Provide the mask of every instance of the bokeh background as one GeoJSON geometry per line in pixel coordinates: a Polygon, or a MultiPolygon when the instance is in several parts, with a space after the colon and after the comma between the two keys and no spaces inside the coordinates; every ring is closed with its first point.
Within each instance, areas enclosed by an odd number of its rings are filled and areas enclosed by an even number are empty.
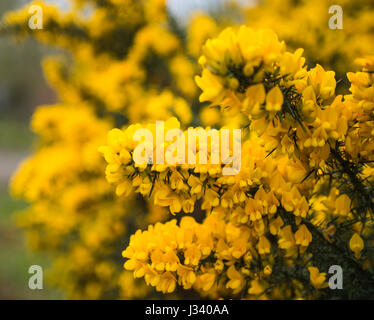
{"type": "MultiPolygon", "coordinates": [[[[56,97],[53,92],[47,85],[43,77],[40,62],[41,58],[48,50],[30,40],[17,43],[1,36],[0,41],[0,180],[0,298],[21,299],[58,298],[58,292],[47,290],[40,290],[32,291],[27,287],[29,266],[37,263],[44,264],[49,263],[41,258],[27,252],[22,231],[16,227],[12,213],[25,207],[25,203],[11,198],[8,192],[8,180],[20,161],[25,157],[32,147],[33,138],[29,128],[29,123],[32,112],[37,105],[54,102],[56,97]]],[[[6,11],[18,8],[28,2],[24,0],[1,0],[0,5],[0,13],[1,17],[6,11]]]]}
{"type": "MultiPolygon", "coordinates": [[[[11,197],[8,190],[9,179],[19,164],[29,153],[32,149],[33,137],[29,127],[30,119],[34,109],[40,105],[56,103],[56,97],[54,92],[47,84],[42,73],[41,60],[43,56],[54,53],[52,49],[44,47],[32,40],[16,41],[0,35],[0,299],[57,299],[62,296],[60,292],[44,284],[44,290],[29,290],[28,285],[28,268],[35,263],[46,267],[49,263],[46,258],[31,252],[25,246],[24,231],[16,226],[14,213],[26,207],[26,203],[11,197]]],[[[222,10],[226,0],[168,0],[168,7],[179,23],[184,24],[188,21],[188,17],[195,11],[206,11],[213,12],[217,10],[222,10]]],[[[25,0],[0,0],[0,16],[9,11],[20,8],[31,1],[25,0]]],[[[48,2],[56,4],[63,10],[67,7],[67,2],[63,0],[49,0],[48,2]]],[[[247,5],[251,5],[252,0],[242,1],[247,5]]]]}

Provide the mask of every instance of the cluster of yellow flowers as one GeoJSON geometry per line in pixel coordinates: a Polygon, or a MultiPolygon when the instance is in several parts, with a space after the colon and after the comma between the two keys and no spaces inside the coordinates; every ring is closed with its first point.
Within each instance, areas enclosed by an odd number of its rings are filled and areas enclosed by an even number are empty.
{"type": "Polygon", "coordinates": [[[129,1],[109,1],[106,5],[96,9],[90,19],[80,17],[90,1],[75,1],[72,12],[64,15],[58,14],[57,9],[40,2],[31,3],[42,6],[44,29],[34,33],[24,25],[28,18],[28,5],[19,12],[10,13],[4,17],[5,31],[10,33],[15,29],[19,37],[29,33],[45,43],[68,49],[73,55],[73,63],[65,56],[45,60],[44,64],[46,75],[50,83],[55,87],[63,101],[72,105],[88,102],[102,112],[117,112],[133,121],[152,119],[163,119],[165,113],[169,116],[176,114],[187,121],[192,118],[186,101],[190,102],[196,94],[196,87],[193,81],[194,65],[184,53],[179,38],[165,24],[167,15],[164,1],[129,1]],[[133,110],[139,108],[139,97],[145,97],[141,102],[144,114],[133,110]],[[162,99],[158,96],[166,89],[162,99]],[[71,28],[76,28],[76,32],[71,32],[71,28]],[[177,102],[174,110],[174,98],[177,102]]]}
{"type": "Polygon", "coordinates": [[[104,298],[139,298],[152,294],[142,281],[134,280],[130,272],[123,272],[119,253],[124,239],[138,228],[159,221],[163,221],[167,216],[166,210],[142,199],[131,196],[126,199],[118,198],[104,176],[105,163],[97,150],[105,142],[106,134],[115,125],[129,121],[160,120],[175,115],[189,123],[192,119],[189,103],[197,92],[193,80],[193,63],[184,55],[179,39],[168,26],[165,1],[108,1],[104,6],[97,6],[91,1],[75,0],[70,12],[62,13],[56,8],[37,1],[16,12],[8,13],[4,18],[2,26],[5,33],[12,33],[21,38],[30,34],[45,43],[67,50],[72,56],[62,55],[46,59],[43,64],[47,79],[57,92],[60,103],[52,106],[41,106],[35,112],[32,122],[32,129],[38,137],[33,154],[23,162],[12,180],[11,189],[13,194],[30,202],[31,206],[18,215],[19,225],[26,229],[28,245],[34,250],[48,253],[52,259],[49,280],[63,290],[67,297],[91,299],[104,298]],[[33,32],[28,27],[28,7],[33,4],[42,6],[44,29],[33,32]],[[92,15],[81,15],[88,7],[93,5],[92,15]],[[155,70],[155,62],[159,69],[155,70]]]}
{"type": "Polygon", "coordinates": [[[209,101],[214,105],[219,105],[224,108],[235,108],[248,115],[251,122],[249,127],[265,139],[267,151],[271,151],[275,149],[279,152],[286,154],[295,160],[308,161],[311,167],[317,167],[328,157],[328,148],[326,143],[328,139],[337,140],[346,133],[347,125],[345,118],[340,117],[342,110],[339,97],[331,104],[334,95],[336,84],[333,71],[326,71],[319,65],[308,71],[300,48],[293,53],[287,52],[284,45],[271,30],[262,30],[256,31],[244,26],[237,32],[227,28],[218,38],[207,42],[203,49],[204,54],[200,59],[203,69],[202,76],[195,79],[204,92],[199,98],[203,101],[209,101]]]}
{"type": "MultiPolygon", "coordinates": [[[[353,178],[344,166],[351,160],[341,153],[350,151],[345,148],[346,139],[353,136],[371,147],[371,138],[367,134],[361,137],[355,131],[370,125],[372,88],[369,79],[371,58],[360,61],[365,65],[361,91],[352,83],[353,97],[335,96],[336,83],[333,71],[326,71],[319,65],[308,71],[301,50],[290,53],[271,30],[255,30],[243,26],[236,30],[227,28],[216,38],[207,41],[199,61],[203,68],[202,76],[195,79],[203,91],[199,99],[223,107],[240,111],[248,118],[250,131],[242,148],[241,171],[235,176],[222,176],[220,165],[183,165],[179,166],[136,164],[132,158],[134,144],[133,137],[138,125],[132,125],[123,131],[115,129],[108,134],[108,146],[100,148],[108,163],[106,173],[108,181],[117,185],[117,194],[121,195],[133,188],[144,196],[154,193],[154,204],[168,207],[173,214],[182,211],[186,213],[206,212],[207,216],[201,224],[194,225],[189,232],[191,244],[186,246],[184,235],[187,222],[197,224],[192,218],[183,218],[178,227],[175,221],[149,227],[148,231],[139,231],[131,238],[129,246],[123,253],[128,260],[124,268],[134,271],[134,277],[144,277],[147,283],[164,293],[174,291],[176,283],[187,289],[192,286],[203,294],[215,284],[219,290],[211,290],[213,297],[234,295],[264,297],[291,297],[308,297],[311,292],[303,277],[296,278],[291,282],[282,281],[291,270],[308,267],[310,282],[316,290],[327,287],[326,276],[314,264],[319,249],[308,249],[313,239],[312,233],[323,235],[320,220],[327,228],[337,216],[340,224],[352,223],[354,232],[365,219],[367,233],[371,224],[372,200],[369,195],[363,218],[359,209],[352,210],[351,204],[360,200],[346,190],[341,194],[334,188],[327,197],[317,192],[327,177],[335,184],[341,179],[327,173],[329,169],[340,170],[342,177],[353,178]],[[357,112],[368,110],[370,114],[363,118],[364,126],[355,125],[353,116],[344,105],[353,103],[357,112]],[[213,221],[220,221],[223,229],[216,235],[204,228],[213,221]],[[219,241],[229,232],[237,235],[234,242],[219,241]],[[205,229],[200,233],[210,235],[208,245],[198,237],[200,227],[205,229]],[[365,102],[359,102],[353,96],[360,95],[365,102]],[[315,206],[312,210],[309,203],[314,202],[315,206]],[[228,255],[222,256],[222,247],[228,255]],[[188,273],[179,270],[187,267],[188,273]],[[356,224],[355,218],[362,218],[356,224]],[[217,274],[216,263],[220,266],[217,274]]],[[[365,242],[356,231],[347,244],[358,260],[365,242]]],[[[362,145],[360,157],[368,163],[372,161],[372,155],[362,145]]],[[[360,188],[362,182],[359,175],[351,182],[353,189],[360,188]]],[[[173,127],[174,119],[170,119],[165,127],[173,127]]],[[[323,237],[326,246],[332,241],[323,237]]],[[[212,230],[221,230],[216,224],[212,230]]]]}
{"type": "MultiPolygon", "coordinates": [[[[147,231],[138,230],[130,239],[130,245],[123,253],[124,258],[128,258],[125,264],[126,270],[134,270],[134,277],[144,277],[147,284],[154,286],[159,291],[169,293],[174,291],[177,283],[185,289],[195,288],[202,296],[207,295],[212,298],[229,295],[230,293],[235,295],[247,288],[249,294],[255,297],[262,297],[269,285],[268,279],[272,273],[274,261],[270,254],[272,247],[271,243],[264,234],[258,238],[249,227],[244,225],[236,226],[230,222],[225,224],[222,211],[213,210],[212,214],[207,217],[202,224],[198,224],[192,217],[183,217],[178,227],[175,219],[164,224],[158,224],[149,226],[147,231]]],[[[301,225],[293,236],[291,228],[284,228],[279,239],[279,247],[288,250],[300,248],[300,252],[304,251],[312,240],[312,236],[305,225],[301,225]]],[[[278,221],[274,220],[271,227],[274,236],[276,235],[283,223],[279,217],[278,221]]],[[[279,289],[285,285],[279,283],[279,289]]],[[[277,297],[282,297],[280,292],[277,297]]]]}
{"type": "MultiPolygon", "coordinates": [[[[295,40],[290,42],[294,50],[289,51],[273,30],[243,26],[223,28],[224,24],[202,13],[193,17],[182,36],[168,14],[164,0],[109,0],[99,5],[90,0],[73,0],[72,12],[61,15],[57,10],[38,2],[44,8],[45,28],[33,33],[24,26],[28,17],[25,9],[6,16],[2,28],[19,36],[30,34],[42,41],[68,50],[72,55],[50,58],[43,62],[47,78],[58,93],[60,104],[39,107],[33,116],[32,127],[38,138],[33,155],[23,163],[12,181],[12,193],[29,201],[32,206],[19,215],[19,222],[26,229],[30,246],[37,250],[49,252],[53,260],[51,280],[66,292],[69,298],[137,298],[160,297],[159,292],[183,298],[184,292],[175,288],[192,289],[201,297],[220,298],[310,298],[340,296],[371,297],[374,262],[373,211],[374,57],[357,59],[363,71],[346,74],[351,84],[349,95],[337,95],[335,72],[326,70],[318,63],[309,68],[306,62],[325,62],[339,72],[348,70],[344,64],[358,47],[351,47],[335,65],[332,57],[338,50],[313,56],[316,60],[306,61],[295,40]],[[164,130],[181,129],[185,138],[184,155],[193,155],[199,162],[179,164],[157,163],[157,120],[164,120],[164,130]],[[134,160],[138,142],[133,138],[138,129],[146,129],[153,134],[149,162],[139,163],[134,160]],[[240,144],[234,138],[226,155],[212,152],[211,127],[222,128],[216,131],[221,143],[223,130],[228,129],[230,138],[234,136],[233,129],[241,129],[240,144]],[[345,286],[343,291],[331,293],[326,290],[328,267],[335,264],[344,268],[345,286]],[[225,162],[229,157],[240,162],[237,174],[222,174],[230,165],[225,162]],[[189,135],[192,129],[205,133],[206,141],[190,143],[189,135]],[[119,254],[124,246],[125,270],[119,254]],[[91,5],[92,15],[81,14],[91,5]],[[203,71],[195,78],[199,65],[203,71]]],[[[246,13],[261,12],[249,25],[269,22],[268,6],[279,1],[268,1],[246,13]]],[[[318,51],[318,37],[312,37],[306,45],[308,55],[318,51]]],[[[280,33],[287,41],[299,29],[288,27],[288,34],[280,33]]],[[[164,158],[174,141],[163,141],[164,158]]],[[[310,6],[303,2],[297,8],[298,16],[310,6]]],[[[290,2],[279,13],[285,14],[290,2]]],[[[310,38],[302,36],[304,43],[310,38]]]]}
{"type": "Polygon", "coordinates": [[[372,0],[357,0],[353,2],[349,0],[341,0],[337,1],[331,0],[310,1],[306,0],[295,1],[291,0],[263,0],[256,6],[250,6],[245,11],[246,18],[245,23],[254,28],[271,28],[293,49],[304,48],[310,66],[318,63],[327,68],[333,68],[341,77],[348,71],[355,67],[353,61],[358,57],[370,54],[374,51],[374,36],[372,30],[374,23],[374,5],[372,0]],[[342,8],[342,29],[329,29],[329,21],[337,11],[330,13],[329,8],[337,5],[342,8]]]}
{"type": "MultiPolygon", "coordinates": [[[[72,298],[93,298],[106,297],[117,286],[120,275],[119,268],[115,261],[119,245],[124,233],[128,232],[127,220],[131,206],[128,199],[124,201],[114,196],[112,190],[103,178],[104,165],[97,151],[98,146],[105,141],[106,132],[111,126],[110,121],[101,120],[95,117],[91,110],[83,106],[74,108],[62,105],[40,107],[35,113],[32,123],[33,131],[39,135],[39,150],[29,159],[25,160],[12,182],[12,193],[17,196],[21,196],[34,205],[18,215],[19,226],[26,227],[28,244],[34,250],[50,252],[54,256],[53,267],[50,277],[52,282],[65,289],[68,296],[72,298]],[[73,265],[68,261],[74,261],[73,265]]],[[[142,292],[139,297],[146,293],[144,286],[133,284],[142,292]]],[[[126,286],[130,286],[134,282],[128,281],[126,286]]],[[[135,200],[129,200],[135,206],[135,200]]]]}
{"type": "Polygon", "coordinates": [[[345,112],[350,116],[349,120],[352,122],[357,122],[357,124],[350,132],[346,142],[347,151],[353,158],[357,158],[359,156],[369,159],[373,159],[374,143],[374,119],[373,115],[374,105],[374,57],[369,57],[365,59],[357,59],[356,62],[362,66],[364,72],[351,73],[350,71],[347,75],[351,83],[351,86],[350,90],[352,94],[346,97],[345,107],[347,111],[345,112]]]}

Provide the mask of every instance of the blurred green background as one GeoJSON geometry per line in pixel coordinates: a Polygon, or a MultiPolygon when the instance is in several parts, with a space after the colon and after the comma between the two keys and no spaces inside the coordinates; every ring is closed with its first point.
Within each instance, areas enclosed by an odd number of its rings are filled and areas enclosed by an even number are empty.
{"type": "MultiPolygon", "coordinates": [[[[17,43],[7,38],[0,37],[0,299],[51,299],[60,297],[59,293],[49,288],[44,281],[44,290],[32,290],[28,288],[28,280],[30,276],[27,271],[31,265],[36,264],[46,267],[49,262],[41,257],[33,254],[26,250],[23,231],[16,226],[13,213],[24,208],[26,204],[11,198],[8,192],[8,182],[11,175],[19,163],[31,151],[33,138],[29,128],[30,117],[34,108],[38,105],[52,103],[56,100],[53,91],[47,86],[43,76],[40,64],[41,56],[45,54],[47,50],[31,40],[17,43]]],[[[23,6],[28,0],[0,0],[0,15],[7,11],[23,6]]]]}

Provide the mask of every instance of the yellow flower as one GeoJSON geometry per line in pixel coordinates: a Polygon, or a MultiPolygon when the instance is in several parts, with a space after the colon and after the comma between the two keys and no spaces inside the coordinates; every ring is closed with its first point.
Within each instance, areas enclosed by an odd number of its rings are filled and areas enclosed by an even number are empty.
{"type": "Polygon", "coordinates": [[[284,224],[284,223],[281,217],[279,215],[276,219],[272,220],[272,222],[270,224],[270,233],[273,235],[277,235],[281,229],[281,228],[284,224]]]}
{"type": "Polygon", "coordinates": [[[335,206],[335,210],[338,215],[346,216],[349,214],[351,206],[351,200],[348,195],[344,194],[342,194],[336,199],[335,206]]]}
{"type": "Polygon", "coordinates": [[[322,289],[327,287],[328,285],[329,284],[325,282],[326,280],[326,273],[320,273],[318,268],[310,266],[308,268],[310,275],[310,280],[313,286],[317,289],[322,289]]]}
{"type": "Polygon", "coordinates": [[[210,273],[205,273],[199,276],[199,281],[201,282],[203,291],[209,291],[212,287],[213,286],[216,279],[216,277],[215,273],[209,272],[210,273]]]}
{"type": "Polygon", "coordinates": [[[354,252],[356,259],[359,259],[361,256],[361,252],[364,248],[364,242],[363,240],[358,233],[354,233],[349,242],[350,249],[354,252]]]}
{"type": "Polygon", "coordinates": [[[201,257],[201,250],[195,245],[191,245],[191,246],[187,248],[188,249],[184,252],[185,260],[185,264],[188,265],[198,265],[199,262],[201,257]]]}
{"type": "Polygon", "coordinates": [[[267,254],[271,253],[270,252],[271,246],[269,241],[265,236],[261,236],[257,245],[258,251],[260,255],[267,254]]]}
{"type": "Polygon", "coordinates": [[[335,77],[335,72],[331,71],[325,71],[321,65],[317,64],[317,66],[309,71],[309,80],[317,94],[317,96],[321,95],[321,98],[326,100],[330,98],[334,95],[335,91],[336,83],[335,77]]]}
{"type": "Polygon", "coordinates": [[[250,287],[248,291],[249,294],[255,295],[257,296],[263,293],[265,293],[264,292],[266,288],[261,281],[257,280],[252,280],[251,283],[250,287]]]}
{"type": "Polygon", "coordinates": [[[264,269],[264,274],[268,276],[272,273],[272,269],[270,265],[266,265],[264,269]]]}
{"type": "Polygon", "coordinates": [[[156,286],[156,290],[161,291],[165,294],[166,293],[170,293],[174,291],[176,287],[176,280],[174,276],[169,272],[165,272],[165,273],[161,275],[159,280],[156,286]]]}
{"type": "Polygon", "coordinates": [[[182,204],[178,197],[171,192],[168,188],[167,186],[164,186],[156,190],[154,203],[157,205],[164,206],[168,206],[170,207],[170,211],[174,214],[180,212],[182,209],[182,204]]]}
{"type": "Polygon", "coordinates": [[[283,100],[283,95],[281,91],[278,86],[275,86],[267,93],[266,98],[266,110],[272,112],[276,112],[281,110],[284,99],[283,100]]]}
{"type": "Polygon", "coordinates": [[[203,54],[198,61],[203,66],[202,77],[196,77],[196,82],[203,92],[200,96],[200,101],[210,101],[214,105],[220,105],[224,110],[232,108],[240,110],[249,115],[251,119],[258,119],[269,114],[272,119],[277,111],[281,111],[284,97],[281,91],[277,85],[266,94],[264,86],[267,77],[282,77],[283,81],[282,85],[286,87],[294,86],[296,82],[307,76],[304,65],[305,59],[301,57],[302,50],[297,50],[294,54],[286,52],[284,42],[279,41],[277,36],[271,29],[264,29],[254,30],[242,25],[238,30],[231,28],[226,28],[215,39],[208,39],[203,49],[203,54]]]}
{"type": "Polygon", "coordinates": [[[218,193],[211,189],[207,189],[205,192],[204,202],[202,204],[202,209],[206,210],[210,210],[212,207],[216,207],[219,205],[220,201],[218,193]]]}
{"type": "Polygon", "coordinates": [[[251,115],[255,117],[256,119],[261,113],[260,106],[265,102],[266,94],[263,84],[256,84],[258,85],[253,85],[248,87],[246,91],[246,98],[243,102],[243,107],[242,111],[251,115]]]}
{"type": "Polygon", "coordinates": [[[294,235],[293,233],[290,225],[288,225],[281,229],[279,236],[278,244],[280,248],[289,251],[290,254],[292,254],[292,249],[294,249],[296,245],[294,235]]]}
{"type": "Polygon", "coordinates": [[[237,271],[235,267],[232,265],[228,268],[227,273],[227,275],[229,279],[229,280],[226,284],[226,288],[230,288],[232,289],[234,294],[238,293],[243,287],[245,284],[244,278],[241,274],[241,273],[237,271]]]}
{"type": "Polygon", "coordinates": [[[365,70],[374,71],[374,56],[367,56],[363,58],[357,58],[355,61],[355,63],[362,66],[365,70]]]}
{"type": "Polygon", "coordinates": [[[309,244],[312,240],[312,235],[304,224],[302,224],[296,232],[295,235],[296,244],[305,247],[309,246],[309,244]]]}
{"type": "Polygon", "coordinates": [[[209,71],[208,69],[204,69],[201,77],[197,76],[196,75],[195,80],[197,84],[203,91],[199,98],[201,102],[208,101],[212,101],[214,105],[218,105],[220,102],[220,98],[222,98],[223,91],[223,87],[221,83],[220,84],[220,79],[209,71]]]}
{"type": "Polygon", "coordinates": [[[202,190],[202,181],[197,177],[193,175],[190,175],[189,180],[188,178],[188,183],[191,188],[191,194],[199,194],[202,190]]]}
{"type": "Polygon", "coordinates": [[[178,267],[177,271],[178,277],[178,283],[183,286],[184,289],[190,289],[195,282],[196,280],[196,276],[192,268],[185,266],[179,264],[178,267]]]}

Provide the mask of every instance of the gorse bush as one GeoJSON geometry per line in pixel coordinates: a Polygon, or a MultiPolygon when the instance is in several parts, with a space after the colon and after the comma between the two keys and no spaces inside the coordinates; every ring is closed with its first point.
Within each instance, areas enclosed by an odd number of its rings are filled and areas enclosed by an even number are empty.
{"type": "MultiPolygon", "coordinates": [[[[37,108],[32,119],[32,129],[38,136],[32,156],[21,165],[11,183],[11,191],[31,203],[27,210],[18,214],[19,223],[26,231],[29,247],[50,255],[53,264],[49,274],[49,281],[65,291],[67,298],[184,298],[303,299],[326,298],[368,298],[374,296],[373,170],[374,150],[374,56],[355,56],[359,72],[347,72],[349,94],[336,94],[337,81],[335,71],[324,69],[323,62],[340,73],[350,71],[355,47],[342,45],[329,50],[325,41],[323,59],[307,60],[297,41],[290,48],[270,29],[266,29],[272,1],[245,12],[245,17],[256,11],[257,20],[241,26],[226,26],[231,17],[195,15],[184,30],[175,22],[162,0],[137,1],[127,0],[75,0],[71,12],[63,13],[41,3],[44,14],[44,30],[27,29],[27,8],[4,17],[1,31],[22,37],[28,34],[45,43],[64,49],[68,54],[46,59],[43,64],[48,81],[58,93],[59,104],[37,108]],[[159,147],[153,133],[151,147],[155,151],[147,163],[138,163],[134,158],[139,142],[133,140],[136,131],[144,128],[155,134],[157,121],[165,121],[165,130],[181,128],[186,139],[191,128],[198,128],[209,136],[205,142],[199,139],[196,146],[187,138],[184,152],[209,161],[179,164],[158,163],[154,157],[159,147]],[[210,128],[225,129],[241,129],[241,150],[236,153],[234,140],[227,155],[219,154],[221,163],[211,163],[214,156],[211,147],[214,143],[210,128]],[[331,265],[341,266],[344,276],[344,287],[340,290],[328,289],[328,272],[331,265]],[[240,157],[240,169],[232,175],[225,174],[227,156],[240,157]]],[[[306,55],[311,58],[321,44],[315,29],[328,28],[327,24],[309,30],[306,55]]],[[[349,5],[350,15],[367,16],[370,4],[363,1],[356,9],[349,5]]],[[[363,55],[372,53],[372,47],[365,51],[362,44],[355,49],[363,55]]],[[[286,38],[297,32],[296,28],[289,28],[286,38]]],[[[166,150],[174,141],[162,141],[166,150]]],[[[310,10],[298,4],[298,12],[310,10]]],[[[348,32],[345,37],[353,41],[355,36],[348,32]]]]}
{"type": "Polygon", "coordinates": [[[358,57],[373,53],[374,35],[372,31],[374,26],[374,3],[370,0],[351,1],[347,0],[326,0],[320,1],[296,0],[260,0],[260,5],[251,7],[245,10],[244,16],[248,25],[259,28],[270,28],[276,32],[280,39],[285,40],[287,45],[295,49],[304,48],[309,65],[318,63],[327,68],[331,68],[339,75],[339,79],[343,78],[346,71],[355,68],[354,60],[358,57]],[[335,5],[340,5],[343,11],[343,30],[328,28],[329,20],[332,16],[329,12],[329,8],[335,5]]]}

